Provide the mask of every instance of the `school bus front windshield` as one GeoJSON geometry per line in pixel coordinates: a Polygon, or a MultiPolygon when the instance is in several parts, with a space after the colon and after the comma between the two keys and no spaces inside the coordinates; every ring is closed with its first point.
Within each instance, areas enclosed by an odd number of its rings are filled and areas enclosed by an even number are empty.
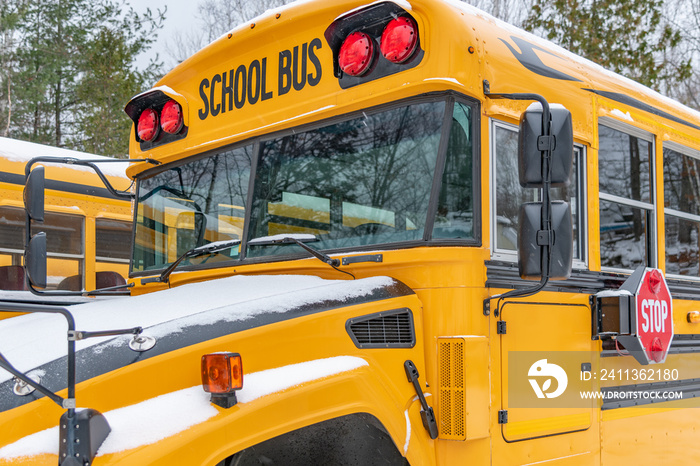
{"type": "Polygon", "coordinates": [[[449,95],[426,97],[372,112],[366,111],[320,127],[290,131],[272,138],[262,138],[247,145],[227,149],[161,172],[139,181],[133,272],[142,272],[163,269],[186,250],[212,242],[242,238],[246,220],[247,236],[242,247],[222,251],[215,256],[196,260],[203,266],[246,259],[302,253],[302,249],[293,244],[276,247],[248,244],[251,239],[277,235],[310,234],[319,238],[312,247],[324,250],[346,250],[385,244],[452,240],[475,241],[473,164],[474,110],[472,106],[449,95]],[[251,169],[257,167],[255,175],[251,181],[251,169]]]}

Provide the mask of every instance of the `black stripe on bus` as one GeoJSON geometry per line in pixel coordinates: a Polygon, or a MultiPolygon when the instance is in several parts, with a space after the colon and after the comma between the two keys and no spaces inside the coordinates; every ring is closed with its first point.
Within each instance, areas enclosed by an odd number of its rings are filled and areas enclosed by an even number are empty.
{"type": "MultiPolygon", "coordinates": [[[[46,189],[72,193],[112,199],[123,200],[110,193],[108,189],[74,183],[47,179],[45,183],[46,189]]],[[[0,172],[0,182],[9,184],[24,185],[25,183],[25,176],[23,175],[4,172],[0,172]]]]}
{"type": "MultiPolygon", "coordinates": [[[[573,270],[570,277],[564,280],[549,281],[544,290],[549,291],[555,291],[571,293],[594,294],[601,291],[618,289],[629,276],[629,274],[609,272],[582,270],[573,270]]],[[[531,287],[534,282],[530,280],[520,279],[517,263],[501,261],[485,261],[487,272],[486,288],[499,289],[518,289],[531,287]]],[[[700,281],[684,280],[666,277],[666,281],[672,294],[673,299],[700,300],[700,281]]]]}
{"type": "MultiPolygon", "coordinates": [[[[408,286],[394,279],[391,284],[377,288],[363,295],[348,299],[338,298],[314,302],[299,306],[283,313],[268,312],[256,315],[248,319],[232,321],[222,320],[212,323],[184,327],[180,330],[158,338],[155,347],[143,353],[133,352],[126,344],[109,346],[109,341],[76,352],[76,382],[79,383],[105,374],[144,360],[221,337],[243,331],[331,310],[416,294],[408,286]]],[[[67,359],[65,356],[36,368],[44,372],[41,383],[55,393],[66,388],[67,359]]],[[[14,383],[11,379],[0,384],[0,413],[27,404],[44,396],[37,392],[25,396],[18,396],[13,393],[14,383]]],[[[338,335],[345,335],[348,339],[348,344],[353,345],[342,324],[338,329],[338,335]]],[[[167,321],[162,326],[172,325],[178,321],[167,321]]],[[[77,397],[80,404],[80,390],[78,389],[77,397]]],[[[157,333],[159,325],[151,328],[157,333]]],[[[191,369],[198,372],[198,366],[191,369]]],[[[293,339],[299,336],[289,335],[293,339]]],[[[149,334],[148,327],[144,333],[149,334]]]]}
{"type": "Polygon", "coordinates": [[[675,401],[687,400],[700,397],[700,379],[696,378],[672,381],[645,383],[601,388],[602,396],[605,396],[601,408],[603,410],[649,405],[675,401]],[[681,397],[668,398],[658,397],[661,392],[672,392],[681,394],[681,397]]]}
{"type": "Polygon", "coordinates": [[[614,92],[591,89],[584,89],[583,90],[605,97],[609,99],[637,109],[647,112],[690,127],[696,129],[700,129],[700,127],[688,121],[682,119],[672,114],[663,111],[646,103],[633,98],[624,94],[614,92]]]}

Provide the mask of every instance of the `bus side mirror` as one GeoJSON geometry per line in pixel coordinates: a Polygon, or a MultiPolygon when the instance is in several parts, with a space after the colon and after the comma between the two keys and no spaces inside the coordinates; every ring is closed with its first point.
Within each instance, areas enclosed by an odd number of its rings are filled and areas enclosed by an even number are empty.
{"type": "Polygon", "coordinates": [[[550,106],[550,125],[548,137],[543,126],[543,108],[541,103],[534,103],[522,115],[520,123],[518,157],[519,179],[521,186],[528,188],[540,188],[542,193],[542,202],[525,203],[521,205],[519,216],[518,246],[519,270],[521,278],[531,280],[542,280],[544,275],[549,279],[566,279],[571,275],[573,254],[573,227],[570,205],[564,201],[551,201],[546,176],[546,151],[551,151],[549,162],[549,187],[565,186],[569,184],[573,165],[573,130],[571,113],[559,104],[550,106]],[[548,205],[552,205],[550,214],[545,216],[548,205]]]}
{"type": "Polygon", "coordinates": [[[552,230],[541,230],[541,211],[544,203],[538,202],[525,203],[520,206],[518,240],[519,258],[518,265],[521,278],[531,280],[540,280],[542,275],[541,256],[541,246],[550,244],[551,254],[551,260],[549,272],[549,278],[553,280],[561,280],[569,277],[572,270],[573,248],[573,232],[571,211],[568,203],[563,201],[553,201],[551,205],[551,218],[552,230]]]}
{"type": "MultiPolygon", "coordinates": [[[[537,103],[532,105],[522,114],[519,131],[519,149],[518,153],[519,177],[521,186],[528,188],[542,188],[544,181],[542,177],[542,151],[546,149],[547,140],[543,138],[542,117],[543,110],[541,104],[537,103]]],[[[574,152],[573,147],[573,133],[571,113],[564,107],[557,105],[550,105],[551,136],[554,146],[551,159],[551,187],[565,186],[569,184],[572,172],[574,152]]]]}
{"type": "Polygon", "coordinates": [[[46,288],[47,284],[47,238],[45,232],[39,232],[31,238],[25,252],[25,265],[27,276],[29,283],[38,288],[46,288]]]}
{"type": "Polygon", "coordinates": [[[28,174],[24,190],[24,200],[25,210],[30,219],[35,221],[42,222],[44,221],[44,212],[45,170],[43,166],[38,166],[28,174]]]}

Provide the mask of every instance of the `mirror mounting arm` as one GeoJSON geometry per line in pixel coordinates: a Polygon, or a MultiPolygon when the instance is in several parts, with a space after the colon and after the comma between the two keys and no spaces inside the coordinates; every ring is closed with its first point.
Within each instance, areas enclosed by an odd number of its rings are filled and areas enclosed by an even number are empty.
{"type": "Polygon", "coordinates": [[[109,160],[96,159],[86,160],[69,157],[38,156],[29,160],[25,167],[25,180],[29,175],[32,167],[35,163],[44,162],[72,165],[85,166],[91,168],[98,176],[105,186],[108,191],[114,196],[121,199],[131,200],[135,195],[127,191],[119,191],[114,188],[96,163],[125,163],[147,162],[158,166],[161,162],[149,158],[145,159],[115,159],[109,160]]]}
{"type": "Polygon", "coordinates": [[[551,135],[550,112],[550,105],[542,95],[531,93],[491,93],[489,81],[483,80],[483,89],[486,97],[494,99],[527,100],[539,102],[542,106],[542,134],[538,140],[538,147],[543,152],[542,163],[542,199],[543,205],[541,217],[541,225],[542,229],[538,234],[542,239],[543,252],[545,260],[542,261],[542,273],[540,282],[533,286],[522,289],[515,289],[499,295],[488,297],[484,300],[484,314],[488,315],[490,307],[488,303],[491,299],[498,298],[495,315],[498,316],[501,301],[506,298],[523,297],[530,296],[540,291],[545,287],[549,280],[551,257],[551,245],[553,238],[551,223],[551,200],[550,196],[551,180],[551,156],[556,143],[551,135]]]}
{"type": "MultiPolygon", "coordinates": [[[[63,398],[14,368],[4,356],[0,355],[0,367],[7,370],[16,377],[37,390],[66,410],[60,419],[59,440],[59,457],[68,458],[84,458],[78,463],[60,460],[59,464],[83,464],[83,460],[87,460],[84,464],[92,463],[98,448],[104,441],[111,431],[109,424],[102,414],[94,409],[76,410],[76,339],[70,336],[76,334],[75,321],[72,314],[64,307],[32,304],[1,302],[0,307],[0,312],[47,313],[63,315],[68,324],[67,342],[68,346],[67,359],[67,397],[63,398]]],[[[99,336],[96,334],[123,334],[141,332],[141,327],[132,329],[118,330],[110,332],[83,332],[85,337],[99,336]]]]}
{"type": "Polygon", "coordinates": [[[43,165],[32,171],[32,166],[39,162],[58,164],[85,166],[92,169],[98,176],[108,191],[118,199],[132,200],[135,195],[127,191],[119,191],[114,188],[96,163],[124,163],[145,162],[157,165],[162,163],[153,159],[95,159],[89,160],[66,157],[38,156],[29,160],[25,166],[25,264],[26,271],[25,282],[30,292],[36,295],[71,296],[87,296],[96,294],[123,295],[129,295],[130,291],[113,291],[119,288],[128,288],[134,285],[128,285],[87,292],[69,292],[63,291],[59,292],[41,291],[36,288],[46,288],[46,238],[44,233],[39,233],[33,237],[31,232],[32,222],[44,222],[44,202],[45,178],[43,165]]]}

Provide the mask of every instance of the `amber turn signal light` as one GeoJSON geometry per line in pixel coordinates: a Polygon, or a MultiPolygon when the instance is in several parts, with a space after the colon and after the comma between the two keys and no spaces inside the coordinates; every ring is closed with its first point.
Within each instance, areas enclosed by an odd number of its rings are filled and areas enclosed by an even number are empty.
{"type": "Polygon", "coordinates": [[[697,311],[692,311],[688,312],[687,317],[688,322],[694,324],[700,323],[700,311],[695,310],[697,311]]]}
{"type": "Polygon", "coordinates": [[[211,402],[225,408],[229,408],[237,403],[235,391],[241,389],[243,385],[243,379],[242,360],[240,354],[236,353],[213,353],[203,355],[201,361],[201,372],[203,389],[207,392],[212,394],[211,402]]]}

